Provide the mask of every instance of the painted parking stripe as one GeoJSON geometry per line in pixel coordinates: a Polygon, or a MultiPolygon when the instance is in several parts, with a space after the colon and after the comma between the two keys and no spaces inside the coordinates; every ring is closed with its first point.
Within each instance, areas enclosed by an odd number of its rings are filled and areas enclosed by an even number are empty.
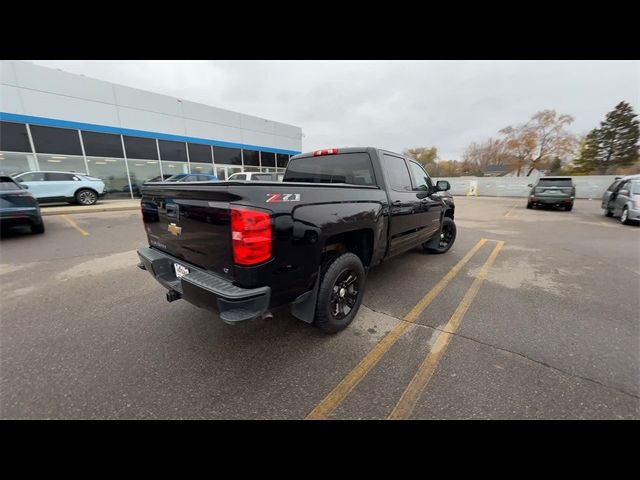
{"type": "Polygon", "coordinates": [[[77,223],[66,215],[65,216],[64,214],[60,216],[70,225],[75,229],[82,235],[84,236],[88,236],[89,234],[88,232],[77,225],[77,223]]]}
{"type": "Polygon", "coordinates": [[[488,240],[482,238],[412,309],[361,361],[306,417],[306,419],[326,419],[360,382],[418,317],[423,310],[427,307],[488,240]]]}
{"type": "Polygon", "coordinates": [[[456,332],[463,318],[477,294],[489,270],[493,264],[505,241],[499,241],[477,275],[475,279],[449,320],[437,337],[435,342],[416,373],[404,391],[401,397],[388,418],[393,420],[406,419],[410,416],[445,352],[451,339],[456,332]]]}
{"type": "Polygon", "coordinates": [[[507,217],[509,217],[511,213],[516,207],[518,205],[514,204],[504,216],[507,217]]]}

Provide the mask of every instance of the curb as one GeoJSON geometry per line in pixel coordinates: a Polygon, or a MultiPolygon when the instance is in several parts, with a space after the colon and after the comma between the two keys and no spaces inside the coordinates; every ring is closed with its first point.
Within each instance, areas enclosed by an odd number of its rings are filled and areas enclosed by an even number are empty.
{"type": "Polygon", "coordinates": [[[92,209],[80,208],[69,208],[64,210],[50,211],[41,208],[41,216],[47,216],[69,214],[84,214],[104,212],[129,211],[127,210],[140,210],[140,205],[134,205],[136,206],[108,207],[96,208],[92,209]]]}

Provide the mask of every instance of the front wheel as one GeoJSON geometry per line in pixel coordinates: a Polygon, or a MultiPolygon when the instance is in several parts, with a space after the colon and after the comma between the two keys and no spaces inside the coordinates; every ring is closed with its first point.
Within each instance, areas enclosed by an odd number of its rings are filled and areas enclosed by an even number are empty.
{"type": "Polygon", "coordinates": [[[449,217],[444,217],[441,231],[439,236],[439,240],[435,247],[432,239],[422,244],[423,248],[428,252],[437,254],[441,254],[447,252],[453,244],[456,238],[457,230],[454,221],[449,217]]]}
{"type": "Polygon", "coordinates": [[[625,225],[629,225],[631,222],[628,217],[628,208],[625,206],[622,212],[622,214],[620,218],[620,222],[625,225]]]}
{"type": "Polygon", "coordinates": [[[87,189],[82,189],[77,192],[75,196],[76,198],[76,202],[83,205],[92,205],[96,203],[98,198],[97,194],[93,190],[87,189]]]}
{"type": "Polygon", "coordinates": [[[333,259],[322,276],[318,294],[315,316],[315,325],[325,333],[335,333],[341,331],[351,323],[357,312],[361,303],[364,289],[365,273],[363,265],[359,257],[352,253],[346,253],[333,259]]]}

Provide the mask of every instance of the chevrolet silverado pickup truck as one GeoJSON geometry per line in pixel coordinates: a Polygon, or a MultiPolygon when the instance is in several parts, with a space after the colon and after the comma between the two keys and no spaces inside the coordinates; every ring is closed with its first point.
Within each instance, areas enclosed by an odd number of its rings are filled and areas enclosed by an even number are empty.
{"type": "Polygon", "coordinates": [[[139,268],[147,271],[165,288],[167,301],[183,299],[197,306],[214,312],[225,322],[231,324],[271,315],[271,309],[289,304],[294,317],[314,324],[326,333],[339,332],[350,324],[361,305],[368,269],[420,245],[430,253],[446,253],[457,238],[452,197],[438,195],[451,187],[445,180],[434,183],[420,164],[402,155],[375,148],[360,148],[326,149],[292,156],[281,182],[239,181],[173,183],[147,183],[142,188],[141,209],[149,246],[138,250],[139,268]]]}

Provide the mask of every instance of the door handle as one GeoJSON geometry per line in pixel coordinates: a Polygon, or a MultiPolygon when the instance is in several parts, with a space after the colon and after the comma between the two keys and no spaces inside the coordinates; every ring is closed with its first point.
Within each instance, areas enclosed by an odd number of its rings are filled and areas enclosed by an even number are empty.
{"type": "Polygon", "coordinates": [[[401,206],[402,204],[403,203],[399,200],[397,200],[391,203],[393,204],[391,205],[396,206],[401,206]]]}

